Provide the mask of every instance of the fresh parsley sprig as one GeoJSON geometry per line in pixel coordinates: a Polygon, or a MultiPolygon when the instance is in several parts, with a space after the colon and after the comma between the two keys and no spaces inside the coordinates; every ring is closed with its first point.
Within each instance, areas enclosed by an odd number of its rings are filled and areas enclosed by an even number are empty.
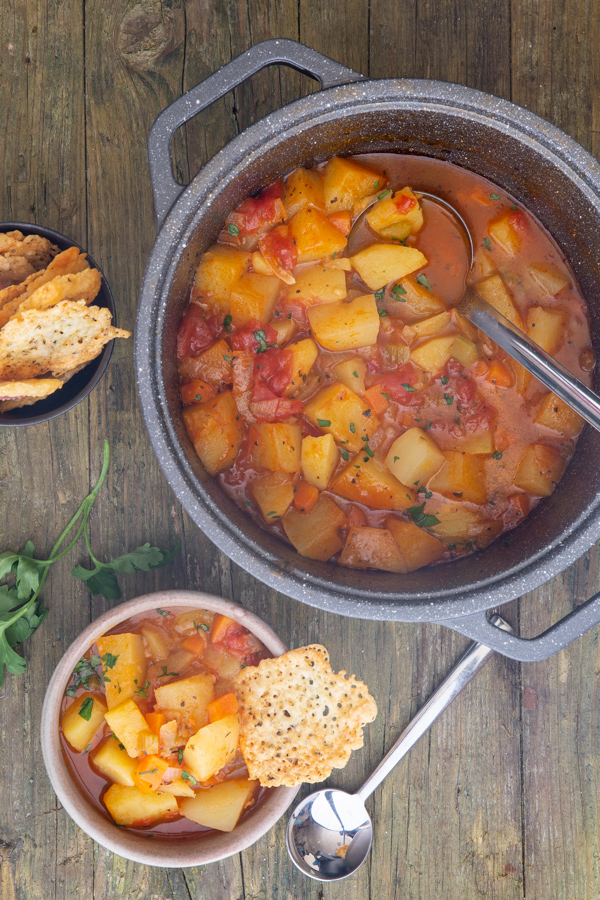
{"type": "Polygon", "coordinates": [[[0,689],[3,682],[5,669],[12,674],[18,675],[24,672],[26,664],[24,659],[14,648],[29,638],[42,623],[47,614],[39,598],[51,565],[66,556],[76,545],[83,534],[94,567],[91,571],[77,565],[72,571],[73,575],[84,580],[92,594],[102,593],[106,599],[120,599],[121,593],[115,575],[164,566],[173,560],[179,551],[179,544],[171,551],[163,551],[146,543],[132,551],[106,563],[100,562],[92,552],[88,529],[88,522],[96,498],[107,476],[110,463],[110,443],[105,440],[103,448],[103,464],[98,480],[62,532],[47,559],[34,558],[34,543],[28,540],[20,552],[6,551],[0,554],[0,582],[9,578],[9,583],[0,584],[0,689]]]}

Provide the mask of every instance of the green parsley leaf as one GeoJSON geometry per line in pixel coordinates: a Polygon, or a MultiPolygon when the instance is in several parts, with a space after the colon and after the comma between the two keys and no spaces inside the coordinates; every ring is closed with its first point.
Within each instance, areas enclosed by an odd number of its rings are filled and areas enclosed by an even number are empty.
{"type": "Polygon", "coordinates": [[[183,759],[184,748],[182,747],[178,748],[177,752],[178,762],[180,765],[182,763],[183,759]]]}
{"type": "Polygon", "coordinates": [[[388,189],[379,194],[378,196],[378,200],[380,200],[384,198],[389,194],[391,193],[390,189],[388,189]]]}
{"type": "Polygon", "coordinates": [[[161,667],[162,668],[162,672],[161,673],[158,677],[164,677],[177,676],[180,674],[176,672],[169,672],[167,671],[167,667],[166,665],[161,667]]]}
{"type": "Polygon", "coordinates": [[[394,299],[401,300],[402,303],[407,301],[400,299],[407,294],[406,290],[399,284],[395,284],[391,289],[391,293],[394,299]]]}
{"type": "Polygon", "coordinates": [[[502,458],[503,454],[503,453],[499,451],[495,451],[493,454],[493,458],[497,460],[499,460],[502,458]]]}
{"type": "Polygon", "coordinates": [[[490,200],[500,200],[501,198],[498,194],[492,193],[490,193],[490,200]]]}
{"type": "Polygon", "coordinates": [[[232,316],[229,314],[227,314],[224,319],[224,326],[225,330],[229,333],[231,328],[232,320],[232,316]]]}
{"type": "Polygon", "coordinates": [[[84,700],[81,706],[78,713],[84,720],[89,721],[90,720],[93,709],[94,702],[93,698],[89,697],[84,700]]]}
{"type": "Polygon", "coordinates": [[[442,385],[447,385],[449,381],[448,377],[446,375],[442,375],[441,380],[442,385]]]}
{"type": "Polygon", "coordinates": [[[440,523],[440,520],[434,515],[426,514],[424,513],[425,501],[419,506],[410,507],[407,511],[414,523],[420,527],[428,528],[440,523]]]}
{"type": "Polygon", "coordinates": [[[383,392],[380,392],[383,397],[390,402],[391,402],[391,398],[390,397],[387,393],[383,392]]]}
{"type": "Polygon", "coordinates": [[[407,383],[403,383],[402,386],[407,392],[415,392],[416,388],[407,383]]]}
{"type": "Polygon", "coordinates": [[[418,283],[425,287],[430,293],[433,293],[431,286],[428,280],[424,274],[420,274],[422,275],[418,275],[416,279],[418,283]]]}
{"type": "Polygon", "coordinates": [[[329,420],[321,419],[317,419],[317,424],[321,427],[330,427],[331,425],[331,421],[329,420]]]}
{"type": "Polygon", "coordinates": [[[453,395],[448,394],[444,392],[444,399],[447,404],[450,405],[452,404],[454,399],[453,395]]]}
{"type": "Polygon", "coordinates": [[[261,353],[265,352],[268,348],[265,331],[261,329],[254,332],[254,337],[259,344],[259,349],[258,347],[257,353],[261,353]]]}
{"type": "Polygon", "coordinates": [[[102,656],[102,661],[104,669],[112,669],[116,663],[120,655],[114,655],[108,652],[102,656]]]}
{"type": "Polygon", "coordinates": [[[356,430],[355,427],[355,423],[351,422],[349,425],[350,431],[353,435],[354,434],[356,430]]]}
{"type": "Polygon", "coordinates": [[[374,457],[374,453],[373,452],[368,444],[366,444],[364,449],[367,454],[368,457],[372,458],[374,457]]]}
{"type": "Polygon", "coordinates": [[[198,784],[198,783],[197,779],[185,770],[182,770],[182,778],[187,781],[188,779],[193,785],[198,784]]]}
{"type": "Polygon", "coordinates": [[[385,290],[382,288],[374,293],[374,298],[375,296],[376,303],[382,302],[384,298],[385,290]]]}
{"type": "Polygon", "coordinates": [[[489,237],[484,237],[483,242],[487,250],[491,252],[492,248],[491,241],[489,237]]]}
{"type": "Polygon", "coordinates": [[[349,460],[349,456],[348,452],[344,449],[342,448],[338,448],[340,449],[340,453],[342,457],[345,461],[348,461],[349,460]]]}
{"type": "Polygon", "coordinates": [[[235,237],[239,236],[239,228],[235,225],[231,223],[229,223],[226,228],[227,232],[231,235],[235,237]]]}
{"type": "Polygon", "coordinates": [[[380,317],[384,317],[388,316],[388,313],[384,310],[378,308],[378,310],[377,310],[380,317]]]}
{"type": "Polygon", "coordinates": [[[373,186],[373,190],[375,190],[379,187],[380,181],[379,179],[378,179],[373,186]]]}

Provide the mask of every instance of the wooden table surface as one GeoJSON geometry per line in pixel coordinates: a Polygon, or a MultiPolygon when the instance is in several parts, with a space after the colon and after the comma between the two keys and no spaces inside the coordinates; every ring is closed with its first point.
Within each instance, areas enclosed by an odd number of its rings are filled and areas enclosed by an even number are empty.
{"type": "MultiPolygon", "coordinates": [[[[301,877],[289,863],[284,844],[284,820],[246,853],[202,869],[161,870],[130,863],[94,844],[65,814],[52,791],[42,763],[38,731],[43,695],[53,667],[76,634],[109,605],[69,575],[74,558],[53,569],[43,594],[50,616],[24,649],[28,664],[25,677],[9,677],[0,707],[0,895],[3,900],[82,898],[89,900],[269,900],[273,898],[405,900],[597,900],[600,896],[600,644],[594,631],[546,662],[522,665],[495,657],[369,802],[376,829],[371,859],[352,880],[324,887],[301,877]]],[[[590,0],[299,0],[2,0],[0,19],[0,162],[3,172],[0,221],[33,221],[59,230],[85,245],[103,268],[115,293],[120,326],[133,327],[140,282],[156,231],[145,144],[149,128],[160,109],[253,43],[272,37],[293,37],[372,77],[426,77],[458,82],[507,98],[548,118],[598,156],[600,151],[600,7],[590,0]]],[[[347,668],[366,680],[379,703],[380,717],[367,729],[365,746],[330,783],[351,790],[357,787],[463,651],[467,640],[441,627],[355,621],[316,611],[268,590],[225,558],[186,516],[163,478],[148,442],[136,395],[131,341],[117,344],[108,373],[88,400],[49,424],[0,431],[0,549],[18,549],[30,536],[45,553],[98,474],[102,440],[108,435],[114,452],[111,473],[92,520],[93,546],[106,559],[149,539],[164,547],[181,540],[179,561],[164,570],[122,578],[126,597],[171,586],[204,589],[233,599],[263,616],[291,646],[319,640],[329,646],[334,666],[347,668]]],[[[240,130],[278,106],[316,88],[313,82],[289,69],[263,72],[199,117],[179,139],[176,150],[178,171],[184,181],[240,130]]],[[[507,613],[526,635],[536,633],[600,588],[600,562],[595,549],[563,575],[524,598],[507,613]]]]}

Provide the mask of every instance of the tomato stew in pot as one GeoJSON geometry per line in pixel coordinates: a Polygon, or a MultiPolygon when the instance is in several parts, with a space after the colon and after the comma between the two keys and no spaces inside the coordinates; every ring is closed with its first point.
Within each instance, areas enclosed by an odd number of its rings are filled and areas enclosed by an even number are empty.
{"type": "Polygon", "coordinates": [[[262,801],[268,791],[250,779],[239,745],[239,714],[232,681],[245,665],[255,665],[270,654],[254,635],[234,620],[208,611],[171,608],[134,616],[97,640],[77,665],[68,684],[61,710],[61,745],[70,773],[86,799],[121,827],[167,840],[231,829],[262,801]]]}
{"type": "Polygon", "coordinates": [[[416,156],[371,154],[333,160],[312,169],[299,169],[244,202],[228,216],[217,242],[202,256],[179,329],[177,348],[184,421],[202,464],[247,513],[307,557],[349,566],[404,573],[480,550],[519,523],[557,485],[572,455],[584,421],[455,311],[467,278],[485,299],[588,385],[595,362],[585,301],[560,250],[539,222],[496,185],[450,163],[416,156]],[[440,205],[419,195],[419,188],[445,198],[459,210],[474,236],[475,258],[470,273],[464,238],[453,219],[440,205]],[[351,251],[346,240],[355,221],[364,212],[351,251]]]}

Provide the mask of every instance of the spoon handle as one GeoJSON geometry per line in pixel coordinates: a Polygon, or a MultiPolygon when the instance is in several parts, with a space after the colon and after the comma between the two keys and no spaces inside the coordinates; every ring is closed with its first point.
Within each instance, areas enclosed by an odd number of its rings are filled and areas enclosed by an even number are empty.
{"type": "MultiPolygon", "coordinates": [[[[390,750],[370,776],[356,793],[364,802],[429,728],[435,720],[486,663],[495,651],[481,643],[473,643],[453,669],[411,721],[390,750]]],[[[491,620],[494,625],[512,633],[512,627],[496,614],[491,620]]]]}
{"type": "Polygon", "coordinates": [[[600,398],[537,344],[484,300],[471,288],[467,288],[465,295],[458,307],[458,311],[489,337],[596,429],[600,431],[600,398]]]}

